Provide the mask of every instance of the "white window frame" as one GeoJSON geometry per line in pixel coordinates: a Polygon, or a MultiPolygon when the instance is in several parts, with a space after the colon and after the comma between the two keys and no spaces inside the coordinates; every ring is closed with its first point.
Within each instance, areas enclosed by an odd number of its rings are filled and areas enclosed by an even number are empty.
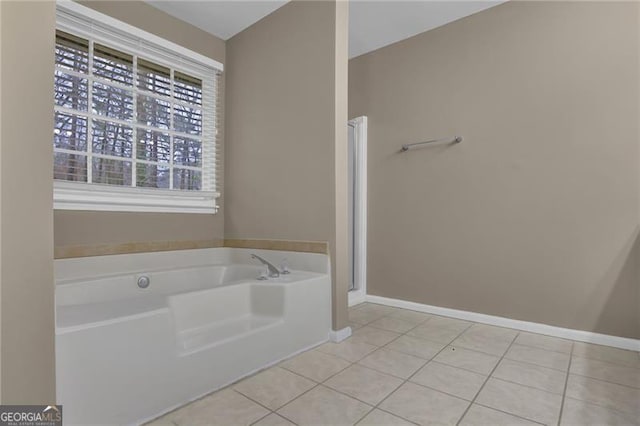
{"type": "MultiPolygon", "coordinates": [[[[209,174],[209,182],[205,184],[205,173],[203,168],[203,190],[172,190],[137,187],[126,187],[77,182],[54,180],[54,209],[65,210],[192,213],[215,214],[219,208],[217,200],[220,196],[217,175],[219,167],[217,160],[218,146],[217,135],[218,131],[215,117],[211,126],[205,126],[204,109],[205,98],[203,92],[203,139],[208,138],[215,140],[213,152],[203,152],[203,162],[213,168],[213,172],[209,174]]],[[[57,11],[56,28],[69,33],[98,42],[134,55],[139,55],[160,65],[178,69],[203,80],[203,87],[211,79],[210,72],[223,72],[223,65],[217,61],[140,29],[69,0],[58,0],[56,4],[57,11]]],[[[90,105],[86,115],[90,121],[92,115],[90,105]]],[[[219,114],[219,104],[215,104],[215,115],[219,114]]],[[[108,117],[99,117],[103,120],[116,121],[108,117]]],[[[137,123],[126,123],[135,128],[137,123]]],[[[213,88],[218,97],[218,91],[213,88]]]]}

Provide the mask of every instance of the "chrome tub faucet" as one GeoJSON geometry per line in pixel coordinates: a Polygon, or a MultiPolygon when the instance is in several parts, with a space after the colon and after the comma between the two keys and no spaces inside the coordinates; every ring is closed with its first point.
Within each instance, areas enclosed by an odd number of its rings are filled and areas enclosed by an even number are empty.
{"type": "Polygon", "coordinates": [[[277,278],[281,275],[280,274],[279,270],[272,264],[263,258],[255,254],[251,254],[252,259],[256,259],[262,263],[262,264],[267,266],[269,272],[268,276],[271,278],[277,278]]]}

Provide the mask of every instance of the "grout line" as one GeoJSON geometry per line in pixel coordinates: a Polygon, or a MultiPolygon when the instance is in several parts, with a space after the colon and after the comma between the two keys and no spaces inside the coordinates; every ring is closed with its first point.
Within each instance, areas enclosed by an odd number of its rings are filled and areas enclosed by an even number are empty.
{"type": "MultiPolygon", "coordinates": [[[[449,364],[443,361],[431,360],[433,362],[444,365],[448,367],[459,369],[464,371],[467,372],[479,375],[486,377],[488,375],[487,374],[472,370],[471,370],[467,368],[457,366],[449,364]]],[[[447,347],[451,346],[452,345],[447,345],[447,347]]]]}
{"type": "MultiPolygon", "coordinates": [[[[405,420],[410,421],[399,415],[380,408],[380,405],[385,401],[392,395],[401,387],[411,380],[417,373],[436,357],[444,350],[455,340],[459,337],[471,327],[474,323],[470,323],[466,328],[461,331],[448,343],[444,345],[442,349],[441,349],[429,359],[419,368],[412,374],[407,378],[395,389],[391,392],[376,405],[375,408],[379,409],[395,416],[401,418],[405,420]]],[[[428,322],[431,318],[424,322],[422,324],[428,322]]],[[[413,421],[410,422],[415,424],[413,421]]]]}
{"type": "MultiPolygon", "coordinates": [[[[274,410],[266,406],[254,399],[231,387],[232,390],[238,393],[244,397],[265,408],[271,412],[259,419],[255,423],[259,421],[268,415],[272,413],[276,414],[286,419],[292,423],[296,425],[297,424],[280,413],[276,412],[290,403],[319,386],[321,383],[290,370],[283,367],[277,364],[267,368],[270,369],[278,367],[297,376],[314,383],[314,385],[306,391],[297,396],[291,400],[285,403],[274,410]]],[[[255,376],[261,372],[265,371],[267,370],[263,370],[251,376],[245,379],[248,379],[255,376]]],[[[331,376],[332,377],[347,368],[348,366],[336,373],[331,376]]]]}
{"type": "MultiPolygon", "coordinates": [[[[520,342],[515,343],[520,346],[524,346],[528,348],[532,348],[534,349],[557,353],[568,354],[570,353],[572,349],[571,349],[569,353],[567,352],[545,348],[539,346],[535,346],[530,344],[524,344],[520,342]]],[[[564,340],[571,343],[571,348],[574,348],[573,347],[573,341],[571,340],[564,339],[553,337],[551,338],[557,339],[564,340]]],[[[549,337],[551,336],[547,336],[545,337],[549,337]]]]}
{"type": "MultiPolygon", "coordinates": [[[[549,394],[558,396],[562,396],[562,392],[555,392],[544,389],[543,389],[526,384],[521,383],[494,376],[490,376],[495,380],[501,382],[513,384],[526,388],[549,394]]],[[[490,407],[488,408],[492,408],[494,407],[490,407]]]]}
{"type": "Polygon", "coordinates": [[[419,369],[415,372],[409,377],[405,380],[407,381],[411,380],[420,370],[430,362],[434,360],[441,353],[450,346],[456,340],[470,328],[471,328],[474,323],[473,323],[461,331],[441,349],[432,357],[419,369]]]}
{"type": "Polygon", "coordinates": [[[458,399],[471,403],[472,400],[467,398],[462,397],[433,387],[419,383],[411,381],[408,382],[411,384],[416,385],[420,387],[426,388],[449,396],[458,399]]]}
{"type": "Polygon", "coordinates": [[[269,412],[255,421],[251,423],[250,424],[250,425],[254,425],[262,420],[268,416],[274,413],[274,412],[270,410],[269,412]]]}
{"type": "Polygon", "coordinates": [[[329,354],[323,352],[319,352],[320,354],[333,357],[339,359],[337,360],[345,361],[349,363],[347,366],[332,374],[322,381],[319,382],[314,379],[310,378],[288,368],[284,366],[278,365],[279,367],[298,375],[319,384],[321,384],[325,382],[336,375],[339,374],[354,364],[355,363],[335,355],[329,354]]]}
{"type": "Polygon", "coordinates": [[[280,407],[275,411],[274,412],[279,415],[291,422],[295,424],[296,424],[293,420],[287,417],[283,414],[278,412],[277,410],[279,410],[283,408],[292,403],[304,395],[321,385],[320,383],[316,383],[313,387],[302,393],[286,403],[280,407]]]}
{"type": "MultiPolygon", "coordinates": [[[[565,369],[561,369],[533,363],[529,361],[522,360],[520,359],[510,358],[506,356],[508,354],[505,354],[504,358],[508,360],[534,366],[536,366],[549,369],[560,372],[568,372],[569,363],[565,369]]],[[[566,354],[564,355],[568,355],[570,354],[566,354]]]]}
{"type": "Polygon", "coordinates": [[[567,371],[565,381],[562,397],[559,415],[558,418],[558,426],[560,425],[562,418],[565,400],[566,398],[566,393],[568,385],[568,382],[570,374],[570,370],[573,356],[574,344],[575,343],[572,343],[571,348],[568,367],[567,366],[567,371]]]}
{"type": "Polygon", "coordinates": [[[510,344],[504,352],[487,377],[474,397],[469,405],[466,409],[463,414],[457,422],[456,425],[459,425],[462,420],[466,415],[471,407],[475,402],[477,398],[480,394],[489,380],[504,358],[505,355],[509,350],[514,343],[518,336],[519,336],[520,332],[517,332],[513,338],[510,344]]]}
{"type": "MultiPolygon", "coordinates": [[[[472,326],[476,323],[472,322],[447,343],[437,352],[432,357],[428,359],[423,358],[386,348],[387,345],[403,336],[406,336],[416,338],[420,340],[425,340],[432,343],[444,344],[440,342],[436,342],[407,335],[407,333],[417,327],[426,323],[434,317],[431,316],[424,321],[423,321],[404,333],[402,333],[397,337],[383,346],[380,346],[375,350],[361,359],[375,352],[379,349],[384,348],[391,351],[405,355],[410,355],[425,361],[424,364],[406,379],[392,375],[387,372],[382,372],[373,368],[362,365],[358,363],[359,360],[353,363],[363,367],[368,368],[379,373],[387,375],[402,380],[402,382],[392,391],[372,408],[365,416],[369,414],[373,410],[377,409],[384,412],[407,421],[415,425],[416,423],[397,414],[386,410],[380,407],[381,404],[392,395],[401,387],[405,384],[416,374],[437,356],[441,352],[445,349],[455,340],[472,326]]],[[[391,314],[388,314],[382,317],[388,317],[391,314]]],[[[350,395],[346,395],[352,398],[357,399],[350,395]]],[[[442,393],[444,393],[435,389],[433,390],[442,393]]],[[[394,308],[397,309],[404,309],[402,308],[394,308]]],[[[358,421],[360,422],[364,417],[358,421]]]]}
{"type": "Polygon", "coordinates": [[[640,372],[640,363],[637,367],[624,364],[614,361],[587,357],[583,355],[574,354],[571,356],[578,358],[588,361],[593,362],[598,362],[606,364],[609,366],[624,368],[635,370],[640,372]]]}
{"type": "MultiPolygon", "coordinates": [[[[640,391],[640,387],[636,387],[611,381],[584,375],[585,374],[571,373],[570,374],[572,375],[582,377],[599,382],[605,383],[617,386],[619,386],[635,391],[640,391]]],[[[568,372],[567,370],[567,374],[569,374],[569,370],[568,372]]]]}
{"type": "Polygon", "coordinates": [[[606,410],[615,412],[616,413],[623,417],[633,417],[635,413],[632,413],[615,408],[599,402],[594,402],[590,400],[585,400],[574,397],[567,396],[565,399],[576,401],[587,405],[591,405],[606,409],[606,410]]]}
{"type": "MultiPolygon", "coordinates": [[[[229,388],[234,392],[235,392],[245,398],[257,404],[271,412],[275,411],[256,400],[252,398],[233,388],[229,388]]],[[[227,388],[222,388],[225,389],[227,388]]]]}
{"type": "MultiPolygon", "coordinates": [[[[374,328],[397,333],[405,334],[421,325],[425,323],[431,319],[431,317],[427,318],[420,322],[416,324],[412,321],[407,321],[401,318],[393,317],[393,312],[382,317],[375,320],[368,324],[369,326],[374,328]],[[405,331],[401,332],[396,330],[391,330],[385,329],[379,326],[373,325],[373,323],[385,318],[389,318],[403,322],[411,325],[411,327],[405,331]]],[[[396,308],[399,309],[401,308],[396,308]]]]}
{"type": "Polygon", "coordinates": [[[543,423],[523,417],[519,415],[508,412],[501,409],[495,408],[481,403],[475,402],[472,404],[476,405],[481,406],[485,408],[503,413],[513,417],[515,417],[526,421],[545,426],[549,426],[543,423]]]}
{"type": "MultiPolygon", "coordinates": [[[[470,401],[458,396],[452,395],[437,389],[436,389],[413,382],[410,382],[413,377],[423,368],[428,364],[432,362],[439,363],[451,367],[456,368],[476,374],[483,376],[486,375],[474,371],[459,367],[453,366],[435,361],[435,358],[443,351],[452,345],[453,342],[461,336],[465,332],[474,325],[479,323],[472,322],[450,341],[448,343],[444,344],[443,348],[434,355],[419,369],[395,389],[391,392],[382,400],[374,408],[403,419],[412,423],[415,424],[415,423],[395,413],[385,410],[379,406],[396,391],[400,387],[406,383],[409,382],[418,386],[425,387],[444,394],[469,402],[470,401]]],[[[483,385],[478,391],[473,399],[470,403],[465,412],[458,422],[460,422],[464,417],[466,413],[475,402],[475,400],[486,383],[502,360],[510,348],[515,342],[520,333],[520,332],[514,329],[509,329],[517,332],[508,348],[505,351],[502,357],[498,361],[490,373],[486,377],[485,382],[483,385]]],[[[498,411],[520,419],[533,422],[537,424],[542,424],[542,423],[522,417],[521,416],[498,409],[491,407],[487,407],[481,404],[478,404],[490,409],[498,411]]],[[[442,345],[443,343],[417,337],[407,334],[410,330],[403,334],[403,335],[432,343],[436,343],[442,345]]],[[[483,352],[477,351],[471,349],[463,348],[463,349],[484,354],[485,355],[489,355],[495,357],[499,357],[494,354],[487,354],[483,352]]],[[[426,324],[427,321],[437,315],[432,315],[432,316],[418,325],[426,324]]],[[[540,390],[539,389],[513,382],[511,382],[522,386],[529,387],[533,389],[540,390]]],[[[554,370],[556,371],[563,372],[567,374],[569,373],[559,370],[554,370]]],[[[538,365],[534,364],[526,363],[532,365],[538,365]]],[[[573,347],[573,341],[571,341],[572,345],[573,347]]],[[[399,309],[404,309],[402,308],[396,308],[399,309]]],[[[390,341],[387,345],[391,343],[390,341]]],[[[404,352],[396,351],[402,353],[404,352]]],[[[399,338],[403,336],[399,336],[399,338]]]]}
{"type": "Polygon", "coordinates": [[[408,422],[415,425],[419,425],[419,424],[404,417],[395,413],[389,411],[385,409],[378,406],[377,406],[373,408],[375,409],[373,410],[379,410],[386,413],[399,418],[408,422]]]}
{"type": "MultiPolygon", "coordinates": [[[[505,351],[502,356],[495,353],[491,353],[476,349],[477,348],[471,348],[463,346],[458,344],[457,347],[462,349],[480,353],[482,354],[500,358],[504,356],[506,353],[505,351]]],[[[512,341],[511,344],[507,347],[507,351],[508,351],[513,343],[512,341]]],[[[508,338],[501,342],[504,343],[508,342],[508,338]]],[[[497,340],[499,339],[491,338],[490,339],[497,340]]]]}
{"type": "Polygon", "coordinates": [[[550,391],[546,389],[542,389],[534,386],[517,382],[494,376],[492,376],[493,379],[502,382],[514,384],[531,389],[547,393],[554,395],[563,395],[563,393],[562,392],[558,392],[550,391]]]}
{"type": "MultiPolygon", "coordinates": [[[[321,382],[316,382],[312,379],[306,379],[313,381],[316,385],[291,400],[282,406],[277,409],[279,410],[295,401],[296,400],[319,386],[323,386],[324,383],[353,365],[357,362],[350,361],[332,354],[327,354],[321,351],[322,354],[333,356],[337,358],[348,362],[350,364],[345,367],[337,372],[331,375],[321,382]]],[[[295,424],[295,422],[287,417],[283,414],[276,411],[273,412],[277,414],[288,420],[295,424]]],[[[301,375],[292,371],[292,373],[299,375],[301,377],[305,377],[301,375]]],[[[329,389],[334,390],[325,386],[329,389]]]]}

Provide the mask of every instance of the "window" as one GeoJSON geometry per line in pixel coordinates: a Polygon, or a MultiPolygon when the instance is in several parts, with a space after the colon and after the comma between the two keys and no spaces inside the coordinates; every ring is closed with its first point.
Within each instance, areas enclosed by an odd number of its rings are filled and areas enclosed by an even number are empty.
{"type": "Polygon", "coordinates": [[[217,89],[221,66],[209,59],[71,2],[58,4],[55,51],[54,100],[54,208],[92,210],[216,212],[217,208],[216,150],[217,146],[217,89]]]}

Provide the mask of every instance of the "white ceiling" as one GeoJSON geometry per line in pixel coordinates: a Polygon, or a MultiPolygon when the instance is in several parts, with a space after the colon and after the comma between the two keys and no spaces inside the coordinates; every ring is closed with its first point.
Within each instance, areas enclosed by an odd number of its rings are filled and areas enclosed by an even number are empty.
{"type": "Polygon", "coordinates": [[[506,1],[459,1],[455,0],[445,1],[388,1],[354,1],[350,2],[349,21],[349,57],[353,58],[429,30],[497,5],[506,1]]]}
{"type": "Polygon", "coordinates": [[[245,29],[287,3],[288,0],[277,1],[273,0],[252,1],[238,0],[211,0],[207,1],[199,0],[144,0],[149,4],[171,15],[189,23],[222,39],[226,40],[245,29]]]}
{"type": "MultiPolygon", "coordinates": [[[[502,3],[507,0],[473,1],[450,0],[440,1],[424,0],[420,1],[380,0],[367,1],[359,0],[352,0],[350,4],[349,21],[349,56],[352,58],[418,34],[502,3]]],[[[285,4],[287,0],[268,0],[256,1],[234,0],[213,1],[191,0],[145,0],[151,5],[225,40],[230,38],[285,4]]]]}

